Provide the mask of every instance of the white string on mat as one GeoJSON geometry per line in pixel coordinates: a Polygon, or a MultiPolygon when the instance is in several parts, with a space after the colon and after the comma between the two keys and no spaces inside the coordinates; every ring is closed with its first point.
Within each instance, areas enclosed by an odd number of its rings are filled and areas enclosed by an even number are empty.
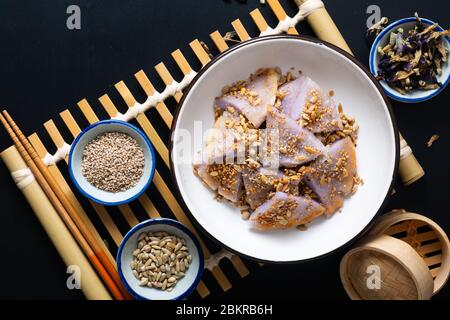
{"type": "MultiPolygon", "coordinates": [[[[147,97],[146,101],[142,104],[137,102],[124,113],[118,112],[112,119],[125,121],[127,122],[135,118],[149,109],[156,106],[159,103],[181,91],[193,80],[197,73],[193,69],[179,82],[174,80],[171,84],[166,86],[162,92],[155,91],[152,95],[147,97]]],[[[292,17],[286,16],[283,20],[279,21],[278,25],[274,28],[269,27],[264,31],[260,33],[261,36],[279,34],[288,31],[290,27],[295,27],[299,22],[303,20],[314,11],[324,7],[324,3],[320,0],[307,0],[299,6],[299,9],[296,15],[292,17]]],[[[68,154],[71,146],[65,143],[63,147],[59,148],[54,155],[48,154],[42,159],[47,166],[54,165],[59,161],[65,158],[68,154]]]]}
{"type": "Polygon", "coordinates": [[[137,102],[131,107],[123,114],[118,112],[116,116],[112,118],[116,120],[129,121],[136,118],[139,114],[143,113],[149,109],[156,106],[158,103],[162,102],[168,98],[168,97],[173,96],[178,92],[182,91],[193,79],[197,73],[192,70],[187,74],[183,78],[180,82],[174,80],[171,84],[166,86],[162,92],[155,91],[151,96],[148,96],[145,102],[141,104],[137,102]]]}
{"type": "MultiPolygon", "coordinates": [[[[36,179],[28,167],[27,168],[21,169],[11,172],[12,177],[19,189],[23,189],[30,184],[36,179]]],[[[55,165],[61,160],[65,158],[68,154],[72,146],[64,142],[63,146],[57,149],[54,155],[47,153],[42,160],[46,166],[55,165]]]]}
{"type": "Polygon", "coordinates": [[[412,150],[405,140],[404,139],[400,139],[400,159],[404,159],[410,155],[412,154],[412,150]]]}
{"type": "Polygon", "coordinates": [[[299,6],[299,10],[296,15],[292,17],[286,16],[283,20],[279,21],[278,25],[274,28],[269,27],[264,31],[259,34],[262,36],[280,34],[280,33],[287,32],[291,27],[295,27],[299,22],[303,20],[314,11],[324,7],[324,3],[320,0],[307,0],[299,6]]]}
{"type": "Polygon", "coordinates": [[[30,169],[28,167],[26,168],[17,170],[13,172],[11,172],[11,175],[14,181],[18,187],[19,189],[23,189],[32,183],[35,179],[35,178],[30,169]]]}
{"type": "Polygon", "coordinates": [[[54,155],[47,153],[43,159],[41,160],[44,162],[46,166],[54,165],[61,160],[63,160],[69,153],[71,147],[72,146],[64,142],[64,144],[60,147],[59,147],[54,155]]]}
{"type": "Polygon", "coordinates": [[[220,251],[212,255],[207,259],[206,259],[204,264],[204,268],[209,270],[212,271],[212,269],[218,265],[223,258],[228,258],[230,261],[234,254],[230,252],[223,249],[220,250],[220,251]]]}

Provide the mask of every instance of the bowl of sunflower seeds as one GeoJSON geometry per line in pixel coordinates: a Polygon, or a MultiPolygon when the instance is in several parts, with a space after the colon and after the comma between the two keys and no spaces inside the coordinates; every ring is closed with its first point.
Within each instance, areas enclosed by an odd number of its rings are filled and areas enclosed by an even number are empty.
{"type": "Polygon", "coordinates": [[[175,220],[164,218],[155,218],[141,223],[132,228],[125,236],[119,247],[116,259],[120,278],[126,288],[133,297],[139,300],[179,300],[188,296],[197,286],[201,278],[204,267],[204,259],[202,250],[198,240],[186,226],[175,220]]]}
{"type": "Polygon", "coordinates": [[[384,28],[375,39],[372,46],[369,58],[370,69],[373,75],[379,80],[387,95],[398,101],[408,103],[416,103],[428,100],[439,94],[446,86],[450,80],[450,68],[448,60],[450,45],[449,37],[450,29],[444,29],[435,22],[421,17],[416,14],[415,16],[398,20],[384,28]]]}

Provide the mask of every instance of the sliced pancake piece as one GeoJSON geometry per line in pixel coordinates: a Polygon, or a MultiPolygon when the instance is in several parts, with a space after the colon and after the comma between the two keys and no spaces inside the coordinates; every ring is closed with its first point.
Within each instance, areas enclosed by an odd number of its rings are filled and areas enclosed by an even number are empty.
{"type": "Polygon", "coordinates": [[[296,177],[292,176],[288,177],[279,171],[276,175],[270,175],[266,174],[267,171],[262,168],[252,168],[248,167],[242,170],[242,174],[247,203],[249,204],[252,210],[263,204],[268,198],[270,193],[279,190],[294,195],[298,195],[298,186],[301,179],[297,175],[296,177]]]}
{"type": "Polygon", "coordinates": [[[328,95],[324,94],[318,84],[308,77],[301,74],[298,78],[281,86],[278,91],[284,97],[281,102],[280,110],[291,118],[301,122],[302,126],[315,133],[324,132],[330,132],[342,129],[342,124],[337,107],[333,99],[328,95]]]}
{"type": "MultiPolygon", "coordinates": [[[[267,127],[266,134],[268,137],[267,149],[267,154],[273,153],[277,149],[279,153],[279,165],[285,167],[292,167],[306,163],[315,159],[322,154],[325,148],[321,141],[311,132],[303,128],[295,121],[286,115],[281,113],[276,108],[271,108],[267,117],[267,127]]],[[[272,160],[272,156],[268,156],[267,160],[272,160]]]]}
{"type": "Polygon", "coordinates": [[[237,112],[234,110],[225,110],[217,119],[214,124],[214,128],[219,129],[226,129],[235,128],[234,124],[240,123],[241,121],[241,115],[237,112]]]}
{"type": "Polygon", "coordinates": [[[307,224],[317,217],[323,214],[325,210],[324,207],[317,202],[309,198],[291,195],[283,192],[276,192],[273,197],[257,208],[253,213],[250,218],[255,228],[266,231],[268,230],[285,229],[300,225],[307,224]]]}
{"type": "Polygon", "coordinates": [[[274,105],[277,91],[277,85],[280,74],[278,70],[273,68],[268,68],[266,69],[262,69],[250,77],[250,82],[232,87],[230,91],[222,96],[215,99],[215,107],[220,110],[226,110],[231,107],[237,110],[241,113],[257,128],[259,128],[266,118],[267,112],[267,108],[274,105]]]}
{"type": "Polygon", "coordinates": [[[226,199],[232,202],[238,202],[241,196],[243,183],[242,180],[241,168],[237,165],[229,164],[213,164],[209,165],[205,164],[202,164],[194,166],[194,170],[199,177],[213,190],[226,199]]]}
{"type": "Polygon", "coordinates": [[[284,96],[281,102],[280,110],[294,120],[298,120],[301,116],[304,107],[308,99],[309,92],[313,90],[321,91],[320,87],[310,78],[301,74],[297,79],[291,81],[286,83],[279,87],[279,93],[284,96]]]}
{"type": "Polygon", "coordinates": [[[326,212],[329,216],[343,206],[344,197],[350,194],[354,184],[354,178],[356,175],[356,153],[354,145],[349,137],[338,141],[329,146],[325,154],[312,163],[310,170],[305,176],[305,183],[316,193],[320,200],[326,208],[326,212]]]}
{"type": "Polygon", "coordinates": [[[261,174],[259,169],[247,168],[243,170],[242,174],[245,192],[246,194],[246,201],[250,206],[252,210],[256,209],[259,206],[266,201],[269,194],[275,190],[274,182],[277,177],[273,175],[268,176],[261,174]]]}
{"type": "Polygon", "coordinates": [[[203,163],[199,164],[194,164],[193,166],[193,170],[196,175],[211,189],[214,191],[218,190],[219,185],[218,181],[212,176],[208,173],[208,165],[203,163]]]}
{"type": "Polygon", "coordinates": [[[357,172],[356,161],[356,150],[351,138],[347,137],[346,138],[338,141],[329,146],[327,155],[335,161],[335,174],[336,188],[340,191],[346,196],[350,194],[352,190],[354,183],[354,178],[357,172]]]}
{"type": "Polygon", "coordinates": [[[332,132],[343,129],[343,125],[336,105],[332,97],[313,90],[309,95],[310,97],[304,107],[299,121],[303,127],[315,133],[328,132],[332,132]]]}

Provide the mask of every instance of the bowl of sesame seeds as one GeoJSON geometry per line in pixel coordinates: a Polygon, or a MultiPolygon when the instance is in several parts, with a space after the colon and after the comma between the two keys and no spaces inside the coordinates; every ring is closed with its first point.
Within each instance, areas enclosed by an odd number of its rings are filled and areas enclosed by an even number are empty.
{"type": "Polygon", "coordinates": [[[127,203],[135,199],[144,192],[149,185],[153,177],[155,169],[155,157],[153,148],[149,140],[141,130],[134,126],[123,121],[113,120],[104,120],[91,125],[79,134],[72,144],[69,155],[69,174],[74,184],[82,194],[94,202],[104,205],[118,205],[127,203]]]}

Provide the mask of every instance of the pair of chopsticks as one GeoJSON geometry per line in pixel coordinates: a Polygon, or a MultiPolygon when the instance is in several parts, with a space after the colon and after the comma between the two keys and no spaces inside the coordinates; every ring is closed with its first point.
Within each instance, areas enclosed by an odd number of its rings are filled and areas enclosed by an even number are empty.
{"type": "Polygon", "coordinates": [[[0,120],[8,133],[19,152],[50,201],[80,246],[115,299],[119,300],[132,299],[120,281],[117,271],[115,267],[108,258],[105,252],[91,232],[80,217],[77,211],[65,195],[51,175],[47,167],[22,132],[5,109],[0,116],[0,120]]]}

